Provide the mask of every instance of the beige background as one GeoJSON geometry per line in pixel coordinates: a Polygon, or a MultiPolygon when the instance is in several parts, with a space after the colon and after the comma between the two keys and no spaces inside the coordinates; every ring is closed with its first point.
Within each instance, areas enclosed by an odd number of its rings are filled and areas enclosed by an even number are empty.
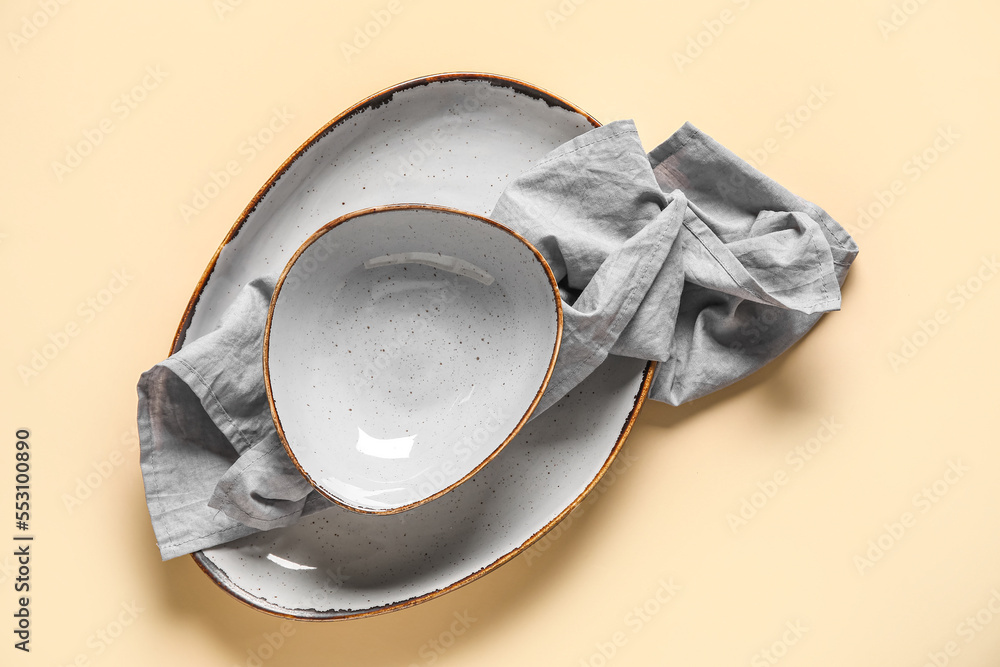
{"type": "MultiPolygon", "coordinates": [[[[294,3],[231,0],[149,3],[10,0],[0,7],[0,86],[5,100],[0,115],[0,259],[4,286],[0,501],[10,507],[15,428],[31,428],[33,476],[32,653],[15,652],[10,627],[14,604],[11,546],[0,549],[0,663],[14,665],[512,665],[925,665],[988,666],[1000,660],[1000,592],[997,406],[999,284],[988,261],[1000,248],[996,214],[1000,48],[996,36],[1000,10],[994,2],[922,0],[874,1],[715,0],[710,3],[512,0],[502,3],[400,0],[389,24],[349,59],[342,49],[386,2],[294,3]],[[688,119],[743,157],[771,148],[761,170],[824,208],[854,232],[862,251],[844,289],[844,305],[784,357],[747,381],[680,409],[648,403],[624,450],[634,463],[557,532],[491,575],[423,605],[372,619],[328,624],[286,623],[241,605],[213,585],[188,557],[160,563],[145,509],[133,435],[137,377],[166,353],[185,303],[217,245],[257,188],[305,138],[346,107],[382,88],[415,76],[462,68],[519,77],[565,97],[605,122],[632,117],[650,149],[688,119]],[[181,208],[231,159],[242,169],[200,213],[185,221],[181,208]],[[745,525],[730,526],[742,503],[777,473],[785,482],[745,525]],[[17,370],[69,325],[76,332],[39,373],[24,380],[17,370]],[[267,125],[276,108],[294,116],[252,159],[240,143],[267,125]],[[53,167],[87,132],[102,141],[68,173],[53,167]],[[810,445],[823,447],[799,469],[787,452],[810,445]],[[701,32],[702,52],[679,67],[676,59],[701,32]],[[449,635],[454,612],[476,620],[461,636],[449,635]],[[859,562],[879,538],[888,549],[876,563],[859,562]],[[663,604],[654,596],[670,580],[681,589],[663,604]],[[859,223],[859,207],[881,214],[859,223]],[[911,160],[927,151],[925,171],[911,160]],[[652,609],[640,623],[634,607],[652,609]]],[[[12,508],[1,510],[0,543],[13,534],[12,508]]]]}

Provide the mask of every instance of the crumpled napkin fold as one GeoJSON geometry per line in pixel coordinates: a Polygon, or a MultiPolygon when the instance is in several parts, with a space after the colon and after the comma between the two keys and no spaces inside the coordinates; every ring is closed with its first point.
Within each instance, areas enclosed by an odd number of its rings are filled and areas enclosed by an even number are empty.
{"type": "MultiPolygon", "coordinates": [[[[489,217],[519,232],[543,254],[560,284],[565,314],[561,348],[551,380],[533,416],[552,406],[612,354],[659,361],[649,398],[677,405],[719,389],[757,370],[805,334],[824,312],[840,308],[840,287],[859,249],[848,234],[822,209],[792,194],[688,123],[647,156],[631,121],[619,121],[592,130],[557,148],[509,184],[489,217]]],[[[188,343],[174,355],[143,374],[138,385],[141,460],[148,505],[162,558],[168,559],[286,524],[331,505],[297,472],[277,436],[266,400],[261,359],[264,323],[277,275],[266,275],[246,285],[214,331],[188,343]]]]}
{"type": "Polygon", "coordinates": [[[784,189],[688,123],[647,157],[632,121],[617,121],[589,132],[555,149],[506,188],[490,217],[518,231],[542,253],[563,289],[564,329],[557,366],[535,414],[553,405],[611,354],[660,361],[649,398],[678,405],[740,380],[782,352],[809,329],[823,312],[840,309],[840,286],[858,250],[848,233],[821,209],[784,189]]]}

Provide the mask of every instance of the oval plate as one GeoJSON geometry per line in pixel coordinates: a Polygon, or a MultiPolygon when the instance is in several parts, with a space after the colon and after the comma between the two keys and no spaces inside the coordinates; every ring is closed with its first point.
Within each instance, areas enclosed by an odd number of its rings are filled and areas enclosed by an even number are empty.
{"type": "MultiPolygon", "coordinates": [[[[595,373],[559,403],[526,425],[487,467],[452,492],[410,511],[386,516],[363,515],[337,506],[307,517],[294,526],[264,532],[193,554],[194,559],[219,586],[246,604],[275,615],[314,620],[330,620],[366,616],[410,606],[467,584],[522,552],[580,503],[612,463],[645,401],[655,364],[612,356],[595,373]]],[[[331,220],[351,211],[387,204],[421,201],[488,215],[507,183],[545,154],[600,123],[567,102],[521,81],[487,74],[451,73],[411,80],[380,92],[344,112],[307,140],[262,187],[229,232],[198,283],[175,336],[172,351],[214,329],[226,309],[246,282],[285,263],[310,235],[331,220]]]]}

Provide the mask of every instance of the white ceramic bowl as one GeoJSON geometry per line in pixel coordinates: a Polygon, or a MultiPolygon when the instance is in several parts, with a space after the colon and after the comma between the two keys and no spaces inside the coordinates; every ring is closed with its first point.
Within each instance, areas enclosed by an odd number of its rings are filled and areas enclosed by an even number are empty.
{"type": "Polygon", "coordinates": [[[432,205],[394,205],[353,212],[330,223],[311,236],[290,260],[276,286],[270,308],[264,342],[265,383],[274,420],[289,455],[309,482],[332,501],[364,513],[395,513],[436,498],[470,477],[499,452],[526,422],[545,389],[558,353],[562,322],[558,286],[539,252],[514,232],[481,216],[432,205]]]}

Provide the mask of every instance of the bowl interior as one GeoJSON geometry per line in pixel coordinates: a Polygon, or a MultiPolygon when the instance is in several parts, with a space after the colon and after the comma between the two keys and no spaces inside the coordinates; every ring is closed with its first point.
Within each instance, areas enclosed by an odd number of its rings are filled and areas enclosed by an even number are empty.
{"type": "Polygon", "coordinates": [[[369,512],[396,512],[434,498],[472,475],[504,446],[530,415],[547,382],[558,348],[561,324],[557,287],[547,266],[532,246],[506,228],[480,217],[439,207],[394,206],[352,214],[317,231],[290,262],[274,293],[265,342],[265,377],[278,430],[298,467],[324,495],[352,509],[369,512]]]}

